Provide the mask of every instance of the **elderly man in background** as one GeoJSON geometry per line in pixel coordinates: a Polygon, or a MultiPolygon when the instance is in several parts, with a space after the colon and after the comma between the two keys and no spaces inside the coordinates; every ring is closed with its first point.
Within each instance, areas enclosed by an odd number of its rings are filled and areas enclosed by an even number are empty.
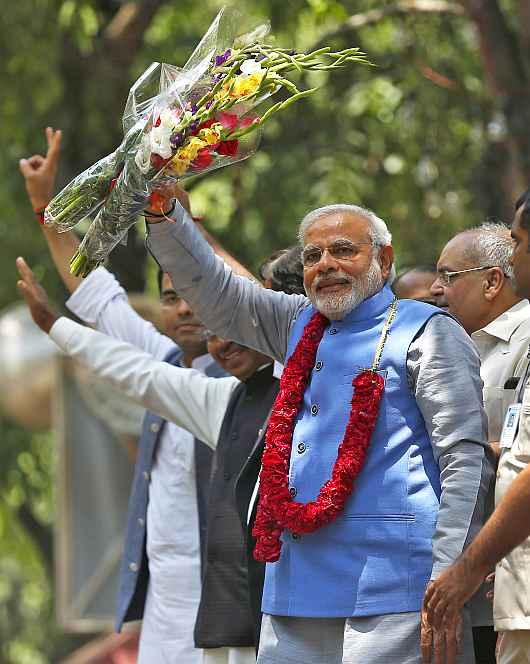
{"type": "MultiPolygon", "coordinates": [[[[484,528],[469,548],[429,589],[425,599],[425,605],[435,625],[449,625],[463,605],[476,590],[485,576],[496,563],[494,599],[495,628],[502,633],[498,656],[498,664],[524,664],[530,662],[530,610],[528,600],[530,593],[530,470],[528,463],[530,456],[530,402],[529,369],[527,368],[519,383],[510,412],[505,421],[500,442],[501,448],[496,487],[496,509],[484,528]]],[[[513,287],[518,298],[530,298],[530,189],[516,202],[516,212],[511,231],[513,250],[511,261],[513,268],[513,287]]]]}
{"type": "MultiPolygon", "coordinates": [[[[462,328],[441,310],[417,301],[396,301],[387,283],[394,262],[390,234],[384,222],[372,212],[354,205],[336,205],[315,210],[303,220],[300,231],[306,297],[269,292],[236,275],[212,253],[181,206],[176,205],[172,220],[149,225],[148,247],[212,330],[284,362],[288,358],[278,399],[272,412],[263,463],[256,528],[258,557],[267,561],[263,603],[264,613],[258,659],[259,664],[337,664],[343,661],[344,628],[347,621],[344,661],[350,664],[420,663],[420,609],[426,585],[459,555],[481,525],[484,498],[492,473],[486,442],[478,354],[462,328]]],[[[456,648],[456,628],[436,635],[435,646],[451,652],[456,648]]],[[[470,631],[465,631],[462,662],[474,662],[470,631]]]]}
{"type": "MultiPolygon", "coordinates": [[[[513,271],[511,266],[512,244],[509,229],[503,224],[486,223],[458,234],[444,247],[438,262],[438,276],[431,288],[439,306],[446,307],[462,324],[477,346],[481,359],[481,375],[483,382],[484,405],[488,419],[488,439],[498,452],[498,443],[507,409],[514,400],[516,386],[528,363],[527,353],[530,340],[530,303],[515,293],[512,281],[513,271]]],[[[477,664],[495,664],[495,637],[491,603],[486,597],[486,586],[470,602],[477,664]]],[[[488,513],[493,510],[494,494],[492,485],[488,513]]]]}

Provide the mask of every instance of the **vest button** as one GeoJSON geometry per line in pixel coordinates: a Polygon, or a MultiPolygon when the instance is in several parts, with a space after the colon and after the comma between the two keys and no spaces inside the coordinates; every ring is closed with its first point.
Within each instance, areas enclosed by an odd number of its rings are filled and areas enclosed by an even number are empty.
{"type": "Polygon", "coordinates": [[[290,495],[294,498],[295,497],[297,493],[297,489],[295,487],[291,487],[289,490],[290,495]]]}
{"type": "Polygon", "coordinates": [[[133,562],[129,564],[129,567],[130,571],[135,572],[137,572],[139,568],[137,564],[133,562]]]}
{"type": "Polygon", "coordinates": [[[142,518],[138,518],[137,522],[140,527],[143,527],[145,524],[145,520],[142,518]]]}
{"type": "Polygon", "coordinates": [[[296,533],[292,533],[292,539],[296,541],[301,539],[301,537],[300,535],[296,533]]]}
{"type": "Polygon", "coordinates": [[[147,481],[149,481],[150,477],[149,472],[145,471],[143,471],[143,478],[147,481]]]}
{"type": "Polygon", "coordinates": [[[320,371],[322,369],[323,365],[323,361],[319,360],[320,361],[317,361],[315,365],[315,369],[316,371],[320,371]]]}
{"type": "Polygon", "coordinates": [[[158,433],[160,429],[160,424],[156,423],[152,423],[150,426],[150,431],[153,433],[158,433]]]}
{"type": "Polygon", "coordinates": [[[330,328],[329,333],[329,334],[334,335],[338,333],[338,330],[335,328],[330,328]]]}
{"type": "Polygon", "coordinates": [[[315,416],[318,414],[319,410],[319,408],[317,404],[313,404],[311,407],[311,413],[314,417],[315,416]]]}
{"type": "Polygon", "coordinates": [[[299,454],[303,454],[305,452],[306,448],[306,446],[304,442],[300,442],[297,446],[297,449],[299,454]]]}

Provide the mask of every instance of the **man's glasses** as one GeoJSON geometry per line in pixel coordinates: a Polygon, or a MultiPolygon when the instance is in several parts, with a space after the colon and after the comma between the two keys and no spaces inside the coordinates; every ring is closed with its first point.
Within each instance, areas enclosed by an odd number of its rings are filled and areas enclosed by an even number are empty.
{"type": "Polygon", "coordinates": [[[372,242],[364,242],[354,243],[347,240],[339,240],[330,245],[329,247],[323,248],[311,245],[305,247],[302,253],[302,263],[305,268],[309,268],[314,266],[319,263],[326,250],[332,258],[338,261],[349,261],[353,260],[362,253],[361,246],[374,246],[372,242]]]}
{"type": "Polygon", "coordinates": [[[491,269],[499,266],[484,266],[480,267],[471,268],[457,271],[449,271],[443,270],[437,272],[437,278],[443,286],[451,286],[454,279],[464,274],[473,272],[486,270],[491,269]]]}

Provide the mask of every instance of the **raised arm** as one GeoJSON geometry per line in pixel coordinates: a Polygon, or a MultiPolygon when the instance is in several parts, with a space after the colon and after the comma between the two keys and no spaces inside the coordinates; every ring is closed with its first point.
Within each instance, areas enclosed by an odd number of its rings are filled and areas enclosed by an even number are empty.
{"type": "Polygon", "coordinates": [[[147,246],[163,270],[169,273],[174,283],[178,285],[179,292],[208,327],[222,336],[258,350],[282,362],[285,356],[290,328],[298,311],[308,303],[304,296],[289,295],[264,289],[255,282],[235,274],[225,262],[217,256],[181,206],[177,203],[172,220],[148,224],[147,246]]]}
{"type": "Polygon", "coordinates": [[[95,374],[111,383],[134,401],[180,426],[211,447],[215,448],[227,405],[233,390],[239,382],[232,377],[218,379],[207,377],[195,370],[176,367],[162,361],[154,360],[152,356],[139,350],[132,345],[116,340],[61,316],[50,328],[49,336],[61,350],[87,367],[95,374]]]}
{"type": "MultiPolygon", "coordinates": [[[[56,177],[59,161],[62,135],[60,130],[55,130],[51,127],[47,127],[45,131],[47,143],[47,152],[45,157],[39,154],[33,155],[27,159],[21,159],[19,163],[20,170],[24,178],[27,194],[35,214],[41,219],[42,212],[53,197],[56,177]]],[[[79,241],[74,232],[59,233],[54,227],[42,225],[42,230],[56,268],[62,280],[69,292],[73,293],[80,284],[82,280],[70,273],[70,260],[79,246],[79,241]]]]}
{"type": "Polygon", "coordinates": [[[190,431],[194,436],[215,447],[223,418],[231,394],[238,382],[236,378],[212,379],[194,370],[179,368],[157,360],[131,345],[114,339],[58,315],[50,305],[46,294],[27,265],[19,259],[17,265],[21,278],[17,285],[28,305],[34,322],[51,337],[61,350],[86,366],[99,376],[107,380],[139,404],[190,431]]]}

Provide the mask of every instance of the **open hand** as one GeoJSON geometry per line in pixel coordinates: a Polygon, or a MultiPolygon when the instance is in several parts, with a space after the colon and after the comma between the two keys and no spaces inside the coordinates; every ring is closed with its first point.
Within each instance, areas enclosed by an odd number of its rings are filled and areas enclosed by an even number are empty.
{"type": "Polygon", "coordinates": [[[24,178],[27,192],[34,210],[41,210],[47,206],[53,196],[60,152],[61,140],[62,135],[60,130],[55,130],[51,127],[47,127],[45,131],[48,147],[47,152],[45,157],[39,154],[35,154],[27,159],[21,159],[19,163],[20,170],[24,178]]]}
{"type": "Polygon", "coordinates": [[[16,265],[21,278],[17,283],[17,287],[24,298],[30,310],[31,315],[35,323],[47,334],[59,316],[49,304],[47,293],[37,280],[33,272],[22,257],[16,259],[16,265]]]}

